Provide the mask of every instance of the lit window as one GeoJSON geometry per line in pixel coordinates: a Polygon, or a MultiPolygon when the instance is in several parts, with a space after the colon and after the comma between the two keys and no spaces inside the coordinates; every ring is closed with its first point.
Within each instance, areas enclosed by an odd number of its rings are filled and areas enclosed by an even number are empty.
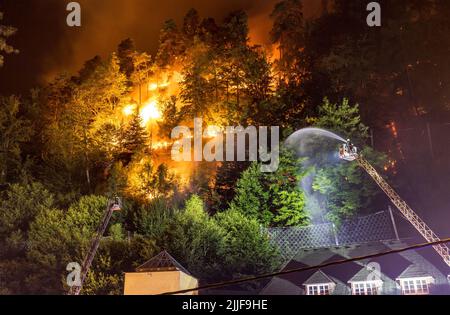
{"type": "Polygon", "coordinates": [[[369,281],[365,282],[356,282],[352,283],[352,294],[355,295],[378,295],[380,291],[381,287],[381,282],[379,281],[369,281]]]}
{"type": "Polygon", "coordinates": [[[330,295],[331,293],[330,284],[320,284],[316,285],[307,285],[307,295],[330,295]]]}
{"type": "Polygon", "coordinates": [[[402,293],[405,295],[424,295],[429,294],[429,278],[417,278],[415,279],[401,279],[400,281],[402,289],[402,293]]]}

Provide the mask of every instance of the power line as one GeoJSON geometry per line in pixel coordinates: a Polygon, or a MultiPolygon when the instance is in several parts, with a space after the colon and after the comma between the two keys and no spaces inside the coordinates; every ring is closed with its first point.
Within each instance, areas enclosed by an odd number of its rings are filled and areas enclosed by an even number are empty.
{"type": "Polygon", "coordinates": [[[228,286],[233,285],[269,278],[276,276],[284,275],[299,272],[313,270],[355,261],[374,258],[407,251],[412,250],[433,246],[449,243],[450,242],[450,238],[446,238],[439,241],[431,242],[427,243],[417,244],[399,249],[391,249],[391,250],[379,253],[363,256],[330,262],[318,265],[292,269],[288,270],[265,274],[258,276],[249,277],[228,281],[222,282],[201,286],[195,288],[175,291],[163,293],[159,295],[173,295],[187,293],[201,290],[210,289],[228,286]]]}

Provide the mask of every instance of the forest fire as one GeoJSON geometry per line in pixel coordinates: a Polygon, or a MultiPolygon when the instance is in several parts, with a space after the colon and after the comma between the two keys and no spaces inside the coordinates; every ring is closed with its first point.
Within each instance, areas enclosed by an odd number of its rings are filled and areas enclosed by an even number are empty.
{"type": "Polygon", "coordinates": [[[148,86],[148,90],[151,91],[155,91],[159,89],[162,89],[167,87],[172,83],[168,82],[164,82],[166,83],[150,83],[148,86]]]}
{"type": "MultiPolygon", "coordinates": [[[[139,273],[154,282],[133,282],[146,290],[175,265],[211,289],[194,288],[201,294],[235,291],[240,296],[274,293],[337,294],[366,294],[414,293],[433,293],[436,284],[448,284],[447,273],[442,277],[433,269],[430,277],[421,269],[419,282],[408,279],[416,270],[397,255],[412,256],[412,252],[389,252],[406,238],[422,235],[430,246],[449,230],[448,215],[450,172],[448,135],[450,80],[448,0],[383,1],[382,28],[371,24],[364,2],[347,0],[256,0],[178,1],[110,0],[106,6],[99,0],[79,0],[82,27],[69,26],[59,1],[28,0],[23,6],[16,0],[0,1],[0,64],[0,294],[65,294],[72,285],[68,276],[70,263],[81,266],[72,270],[83,274],[75,291],[85,295],[125,293],[126,274],[139,273]],[[336,279],[327,268],[306,271],[301,282],[280,271],[298,260],[300,251],[314,260],[315,251],[326,259],[337,253],[355,261],[354,267],[343,264],[345,279],[336,279]],[[358,251],[367,245],[371,251],[379,249],[402,267],[379,281],[360,284],[367,263],[358,251]],[[414,235],[398,235],[408,230],[395,225],[406,219],[417,229],[414,235]],[[393,203],[402,215],[400,219],[383,210],[393,203]],[[163,249],[170,261],[151,260],[163,249]],[[426,213],[433,231],[418,217],[426,213]],[[425,207],[416,215],[409,204],[425,207]],[[217,291],[214,283],[232,285],[217,291]],[[191,2],[198,2],[198,8],[190,8],[191,2]]],[[[439,255],[450,265],[449,251],[437,246],[439,255]]]]}
{"type": "Polygon", "coordinates": [[[122,111],[123,115],[128,116],[126,117],[133,115],[136,111],[137,105],[133,104],[129,104],[124,107],[122,111]]]}
{"type": "Polygon", "coordinates": [[[395,137],[393,138],[398,138],[398,132],[396,123],[393,120],[389,125],[390,131],[391,129],[392,135],[395,137]]]}
{"type": "Polygon", "coordinates": [[[157,83],[150,83],[148,86],[148,90],[151,91],[156,91],[158,88],[159,87],[157,83]]]}
{"type": "MultiPolygon", "coordinates": [[[[142,127],[147,127],[150,123],[155,122],[161,119],[162,117],[161,111],[160,111],[157,100],[151,99],[143,104],[139,111],[139,115],[142,121],[141,124],[142,127]]],[[[138,104],[130,104],[123,107],[122,113],[125,117],[129,117],[135,114],[138,108],[138,104]]]]}
{"type": "Polygon", "coordinates": [[[158,120],[162,117],[159,107],[158,109],[158,104],[157,100],[151,99],[145,103],[140,111],[140,115],[144,127],[148,125],[148,124],[158,120]]]}

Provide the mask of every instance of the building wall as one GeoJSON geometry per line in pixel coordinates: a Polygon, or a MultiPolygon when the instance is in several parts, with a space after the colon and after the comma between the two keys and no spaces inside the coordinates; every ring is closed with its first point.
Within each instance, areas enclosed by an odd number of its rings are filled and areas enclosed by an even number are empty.
{"type": "MultiPolygon", "coordinates": [[[[180,290],[187,289],[195,288],[198,287],[198,280],[182,272],[180,272],[180,290]]],[[[198,295],[198,291],[194,291],[192,292],[187,293],[184,295],[198,295]]]]}
{"type": "MultiPolygon", "coordinates": [[[[125,273],[124,295],[154,295],[172,291],[176,291],[196,287],[198,283],[198,280],[180,271],[161,271],[159,272],[143,272],[125,273]]],[[[197,294],[195,292],[189,294],[197,294]]]]}

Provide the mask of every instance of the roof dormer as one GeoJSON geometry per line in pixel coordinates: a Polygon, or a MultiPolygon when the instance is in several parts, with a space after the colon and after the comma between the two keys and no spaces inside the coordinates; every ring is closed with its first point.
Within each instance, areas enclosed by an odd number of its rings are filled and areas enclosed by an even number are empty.
{"type": "Polygon", "coordinates": [[[329,295],[333,294],[336,284],[333,280],[320,270],[309,277],[303,284],[305,288],[306,295],[329,295]]]}
{"type": "Polygon", "coordinates": [[[403,271],[397,279],[401,287],[402,294],[407,295],[426,295],[430,293],[430,287],[435,281],[433,277],[423,270],[420,266],[416,265],[411,265],[403,271]]]}

